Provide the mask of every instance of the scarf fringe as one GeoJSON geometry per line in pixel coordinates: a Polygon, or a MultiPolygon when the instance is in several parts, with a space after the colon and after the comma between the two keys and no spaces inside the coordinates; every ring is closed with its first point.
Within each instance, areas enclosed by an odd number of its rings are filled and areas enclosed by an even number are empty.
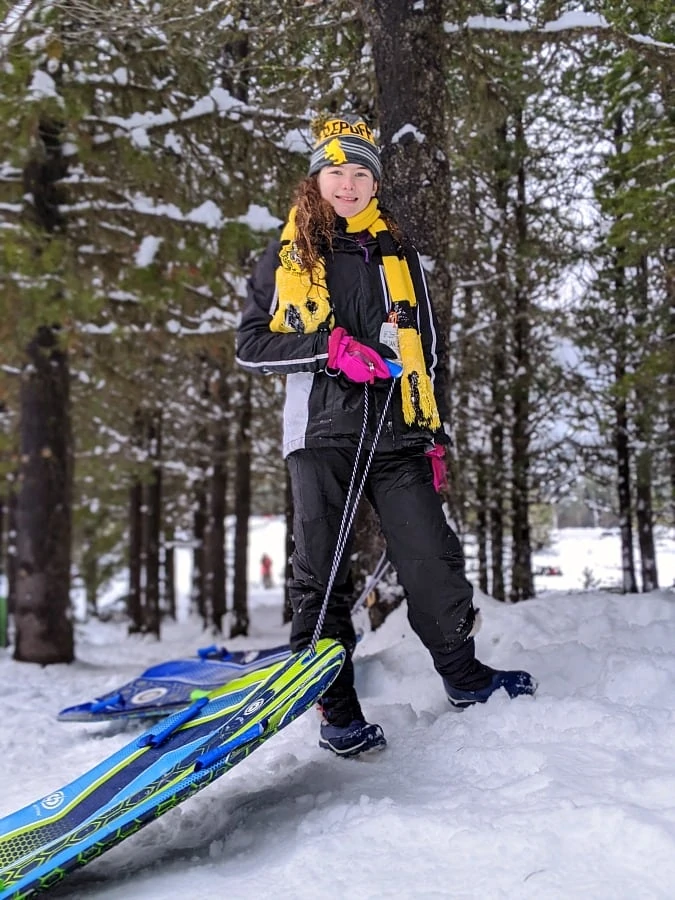
{"type": "Polygon", "coordinates": [[[420,336],[413,328],[399,328],[399,338],[400,354],[403,365],[402,381],[406,388],[402,393],[402,405],[404,418],[407,424],[414,424],[434,431],[440,429],[441,425],[431,379],[427,373],[420,336]]]}

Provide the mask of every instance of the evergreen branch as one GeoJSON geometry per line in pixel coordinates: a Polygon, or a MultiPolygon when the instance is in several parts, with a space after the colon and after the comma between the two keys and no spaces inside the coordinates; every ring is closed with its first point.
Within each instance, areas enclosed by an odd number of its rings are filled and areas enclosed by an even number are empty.
{"type": "Polygon", "coordinates": [[[579,17],[569,19],[569,24],[565,24],[565,17],[553,22],[548,22],[538,26],[522,20],[482,16],[474,16],[462,24],[446,23],[444,28],[451,45],[469,37],[473,39],[478,33],[485,33],[489,41],[494,41],[496,34],[502,40],[518,47],[528,47],[538,49],[551,43],[559,43],[560,39],[571,41],[581,38],[593,37],[606,42],[608,38],[624,49],[638,49],[645,55],[660,59],[675,56],[675,44],[656,40],[645,35],[628,33],[608,22],[602,17],[589,14],[586,22],[579,21],[579,17]]]}

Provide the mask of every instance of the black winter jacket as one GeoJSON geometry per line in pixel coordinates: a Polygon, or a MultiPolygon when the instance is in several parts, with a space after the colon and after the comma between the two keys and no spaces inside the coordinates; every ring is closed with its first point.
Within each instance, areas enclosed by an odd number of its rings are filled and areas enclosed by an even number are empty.
{"type": "MultiPolygon", "coordinates": [[[[303,334],[271,332],[268,326],[277,307],[275,279],[280,243],[274,240],[266,249],[248,283],[248,293],[237,335],[237,362],[247,370],[266,374],[279,373],[287,376],[284,415],[283,453],[285,457],[297,449],[356,445],[363,424],[364,386],[348,381],[344,376],[332,377],[325,374],[329,331],[325,329],[303,334]]],[[[325,254],[326,278],[336,324],[355,338],[378,342],[382,323],[386,321],[391,304],[387,293],[381,256],[377,242],[366,232],[359,235],[348,234],[338,225],[332,249],[325,254]]],[[[447,421],[444,398],[445,355],[418,252],[410,245],[405,245],[404,251],[416,292],[418,322],[428,371],[432,379],[441,421],[447,421]]],[[[405,447],[429,446],[433,439],[446,443],[446,436],[407,425],[403,419],[400,384],[397,383],[378,444],[378,450],[393,450],[405,447]]],[[[378,380],[370,389],[368,435],[372,436],[379,421],[390,383],[378,380]]]]}

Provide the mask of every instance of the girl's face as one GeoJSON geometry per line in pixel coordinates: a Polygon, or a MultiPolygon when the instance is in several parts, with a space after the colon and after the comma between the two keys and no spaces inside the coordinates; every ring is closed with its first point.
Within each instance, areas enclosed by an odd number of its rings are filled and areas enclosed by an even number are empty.
{"type": "Polygon", "coordinates": [[[377,191],[378,184],[370,170],[364,166],[348,163],[342,165],[323,167],[318,174],[318,185],[322,198],[331,204],[337,215],[345,218],[354,216],[364,210],[377,191]]]}

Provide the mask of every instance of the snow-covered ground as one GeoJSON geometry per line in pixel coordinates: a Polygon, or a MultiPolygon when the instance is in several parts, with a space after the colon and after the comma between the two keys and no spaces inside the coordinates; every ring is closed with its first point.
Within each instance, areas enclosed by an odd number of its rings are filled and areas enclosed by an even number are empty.
{"type": "MultiPolygon", "coordinates": [[[[367,717],[382,724],[390,746],[367,759],[339,760],[317,747],[317,714],[307,713],[223,777],[52,890],[54,900],[202,900],[213,897],[241,900],[271,895],[286,900],[405,898],[432,900],[672,900],[675,893],[675,592],[667,588],[649,595],[622,596],[592,588],[619,580],[619,536],[592,530],[560,531],[551,549],[536,556],[535,564],[559,566],[563,575],[538,577],[539,598],[513,607],[478,596],[485,624],[477,639],[480,658],[495,666],[526,666],[541,682],[537,696],[510,701],[503,693],[460,714],[451,710],[426,654],[399,608],[376,633],[367,634],[356,649],[357,681],[367,717]]],[[[77,625],[77,663],[45,668],[13,662],[10,650],[0,650],[1,816],[55,790],[138,735],[140,725],[57,723],[58,710],[114,689],[156,662],[193,655],[198,647],[214,642],[187,613],[188,574],[179,573],[182,621],[164,625],[162,642],[127,635],[123,624],[91,622],[77,625]]],[[[251,636],[226,642],[231,649],[284,644],[288,630],[281,625],[281,588],[261,589],[257,564],[264,550],[273,557],[275,576],[283,567],[283,526],[278,519],[257,520],[251,534],[251,636]]],[[[659,581],[667,587],[675,580],[675,541],[663,534],[659,546],[659,581]]]]}

